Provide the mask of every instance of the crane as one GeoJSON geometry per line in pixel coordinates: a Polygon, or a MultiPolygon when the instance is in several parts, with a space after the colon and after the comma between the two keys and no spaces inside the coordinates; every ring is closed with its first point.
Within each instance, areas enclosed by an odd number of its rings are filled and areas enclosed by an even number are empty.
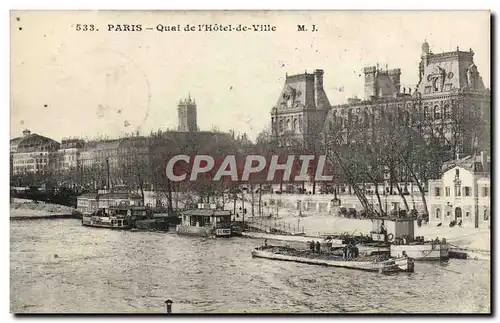
{"type": "Polygon", "coordinates": [[[351,186],[365,211],[370,215],[378,214],[378,213],[369,202],[364,193],[360,190],[347,166],[345,165],[337,151],[333,150],[333,154],[337,162],[338,162],[347,178],[348,181],[351,186]]]}

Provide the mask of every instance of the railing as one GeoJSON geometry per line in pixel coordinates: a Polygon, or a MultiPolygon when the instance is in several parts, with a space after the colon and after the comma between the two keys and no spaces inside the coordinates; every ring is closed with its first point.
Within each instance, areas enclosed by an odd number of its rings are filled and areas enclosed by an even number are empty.
{"type": "Polygon", "coordinates": [[[289,235],[293,235],[304,234],[304,226],[301,227],[299,223],[295,225],[288,223],[280,221],[261,218],[251,219],[245,223],[245,227],[250,230],[255,230],[262,231],[270,233],[277,233],[289,235]]]}

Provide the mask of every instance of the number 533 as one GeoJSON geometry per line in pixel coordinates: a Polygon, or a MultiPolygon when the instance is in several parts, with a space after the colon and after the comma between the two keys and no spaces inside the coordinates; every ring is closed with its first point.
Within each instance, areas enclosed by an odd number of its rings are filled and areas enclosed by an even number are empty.
{"type": "Polygon", "coordinates": [[[87,25],[89,24],[76,24],[76,31],[95,31],[96,29],[94,25],[93,24],[87,25]]]}

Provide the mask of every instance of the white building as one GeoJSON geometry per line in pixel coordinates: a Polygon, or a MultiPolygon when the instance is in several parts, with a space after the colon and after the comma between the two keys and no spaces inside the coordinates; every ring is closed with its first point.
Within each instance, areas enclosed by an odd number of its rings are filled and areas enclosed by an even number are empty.
{"type": "Polygon", "coordinates": [[[54,168],[57,157],[55,154],[59,148],[60,144],[54,140],[37,134],[33,134],[27,129],[23,131],[23,137],[14,138],[10,140],[11,166],[11,171],[13,175],[28,173],[34,173],[47,171],[54,168]]]}
{"type": "Polygon", "coordinates": [[[83,140],[79,139],[66,139],[61,141],[61,145],[58,151],[59,158],[57,166],[59,170],[66,171],[73,171],[81,166],[80,161],[80,153],[85,144],[83,140]]]}
{"type": "Polygon", "coordinates": [[[471,156],[446,163],[443,167],[444,171],[442,179],[429,181],[429,197],[428,195],[429,222],[432,226],[440,223],[444,226],[448,226],[451,221],[462,222],[462,226],[469,227],[489,227],[490,223],[490,200],[491,196],[490,183],[489,160],[485,153],[481,153],[480,159],[471,156]]]}

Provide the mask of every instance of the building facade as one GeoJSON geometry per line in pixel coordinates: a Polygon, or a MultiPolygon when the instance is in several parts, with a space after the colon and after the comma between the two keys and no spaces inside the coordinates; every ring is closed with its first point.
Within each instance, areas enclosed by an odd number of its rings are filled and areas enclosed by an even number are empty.
{"type": "MultiPolygon", "coordinates": [[[[473,60],[474,52],[457,50],[450,52],[433,54],[428,43],[424,42],[422,46],[421,60],[418,67],[419,79],[418,83],[414,88],[401,87],[400,77],[402,73],[400,69],[384,69],[374,66],[364,68],[364,98],[349,98],[345,104],[331,106],[323,87],[323,70],[317,70],[312,74],[305,73],[286,77],[285,84],[271,113],[272,134],[285,145],[290,138],[300,139],[309,151],[313,148],[316,153],[324,145],[329,144],[341,153],[345,152],[351,160],[366,160],[366,169],[377,178],[376,181],[392,194],[398,194],[394,184],[398,182],[413,183],[414,178],[411,172],[425,174],[438,174],[441,165],[432,165],[432,171],[426,171],[427,164],[390,166],[366,155],[358,157],[354,148],[357,143],[368,143],[368,148],[382,150],[368,155],[385,155],[383,142],[388,142],[399,136],[408,138],[414,134],[428,141],[439,141],[440,153],[440,161],[450,159],[458,153],[468,155],[481,151],[490,151],[490,91],[485,87],[473,60]]],[[[424,181],[430,177],[422,175],[424,181]]],[[[345,179],[339,179],[340,183],[345,183],[345,179]]]]}
{"type": "Polygon", "coordinates": [[[324,70],[316,70],[312,73],[307,73],[296,75],[286,76],[285,84],[280,94],[277,102],[271,112],[271,123],[272,135],[279,139],[284,143],[290,137],[298,139],[308,145],[318,139],[317,135],[320,134],[323,128],[325,118],[331,108],[329,101],[323,87],[324,70]]]}
{"type": "Polygon", "coordinates": [[[60,147],[58,151],[58,165],[56,166],[60,171],[66,172],[72,170],[77,170],[81,165],[81,158],[80,154],[83,149],[85,145],[84,141],[80,139],[62,139],[60,147]]]}
{"type": "Polygon", "coordinates": [[[490,163],[485,151],[479,156],[469,156],[464,158],[449,162],[444,165],[444,172],[441,179],[429,181],[428,199],[429,221],[430,225],[436,225],[440,223],[444,226],[448,226],[451,221],[462,222],[462,226],[471,227],[489,228],[491,215],[490,210],[491,191],[490,188],[490,173],[489,171],[490,163]]]}
{"type": "Polygon", "coordinates": [[[490,151],[490,91],[485,88],[473,59],[474,51],[455,51],[435,54],[431,52],[429,44],[425,41],[422,47],[421,61],[418,67],[419,81],[415,88],[401,88],[400,79],[401,69],[383,69],[373,66],[364,68],[364,99],[352,98],[345,104],[331,106],[323,87],[323,70],[317,70],[312,74],[305,73],[286,77],[285,83],[277,102],[271,111],[272,134],[279,138],[283,138],[292,134],[306,142],[308,136],[313,141],[335,128],[340,129],[342,141],[347,142],[351,130],[356,126],[370,132],[378,120],[406,120],[411,127],[442,137],[449,145],[453,156],[458,151],[466,154],[482,150],[490,151]]]}
{"type": "Polygon", "coordinates": [[[27,129],[23,131],[23,137],[13,138],[10,143],[11,163],[11,170],[13,175],[18,175],[26,173],[36,173],[47,172],[54,169],[56,167],[58,158],[57,153],[61,143],[51,139],[37,134],[33,134],[27,129]]]}

